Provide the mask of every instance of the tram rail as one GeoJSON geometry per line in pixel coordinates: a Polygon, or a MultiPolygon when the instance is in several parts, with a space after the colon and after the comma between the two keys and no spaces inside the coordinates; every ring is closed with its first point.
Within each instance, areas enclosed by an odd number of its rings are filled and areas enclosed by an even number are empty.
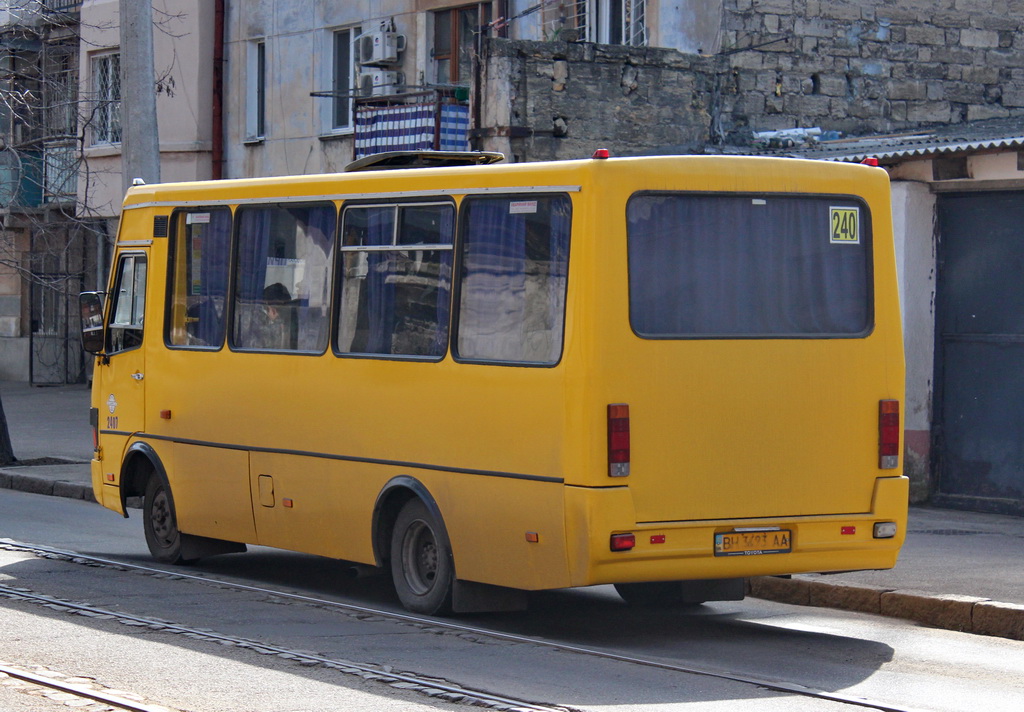
{"type": "MultiPolygon", "coordinates": [[[[661,661],[469,625],[458,622],[323,598],[228,580],[218,577],[138,564],[1,538],[0,548],[31,553],[46,558],[61,558],[77,564],[120,569],[195,581],[243,591],[265,594],[288,600],[361,615],[369,615],[441,631],[545,648],[633,665],[745,684],[775,692],[829,701],[884,712],[921,712],[916,708],[810,687],[796,683],[661,661]]],[[[304,661],[320,663],[368,678],[433,690],[431,696],[457,702],[461,701],[489,707],[544,712],[566,712],[569,708],[510,699],[483,691],[439,684],[435,678],[420,678],[413,674],[388,672],[374,666],[335,660],[268,644],[127,614],[60,600],[0,584],[0,595],[35,601],[43,605],[58,606],[131,621],[152,628],[184,633],[193,637],[231,643],[304,661]]]]}

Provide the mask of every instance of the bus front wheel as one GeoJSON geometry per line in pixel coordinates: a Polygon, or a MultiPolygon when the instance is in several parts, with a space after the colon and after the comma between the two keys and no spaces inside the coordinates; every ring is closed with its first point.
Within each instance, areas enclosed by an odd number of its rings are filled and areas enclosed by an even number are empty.
{"type": "Polygon", "coordinates": [[[390,558],[392,576],[397,594],[404,607],[413,612],[431,615],[451,613],[454,573],[453,557],[446,533],[440,520],[431,513],[420,499],[412,499],[403,506],[396,519],[391,541],[390,558]]]}
{"type": "Polygon", "coordinates": [[[143,515],[145,535],[148,547],[154,558],[163,563],[175,564],[188,563],[182,556],[182,535],[178,528],[174,507],[168,488],[159,476],[151,476],[148,481],[144,497],[143,515]]]}

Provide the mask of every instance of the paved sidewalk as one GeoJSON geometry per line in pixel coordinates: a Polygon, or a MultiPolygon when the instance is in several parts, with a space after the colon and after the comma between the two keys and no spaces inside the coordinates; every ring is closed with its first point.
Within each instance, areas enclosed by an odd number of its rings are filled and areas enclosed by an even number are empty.
{"type": "MultiPolygon", "coordinates": [[[[919,507],[913,507],[910,514],[906,544],[895,569],[830,575],[801,575],[791,578],[763,577],[751,580],[751,595],[784,602],[861,611],[913,620],[934,626],[1024,640],[1024,518],[919,507]]],[[[89,467],[92,450],[92,434],[88,421],[89,393],[85,385],[35,388],[20,383],[0,382],[0,392],[18,464],[0,470],[0,487],[53,495],[93,500],[89,467]]]]}

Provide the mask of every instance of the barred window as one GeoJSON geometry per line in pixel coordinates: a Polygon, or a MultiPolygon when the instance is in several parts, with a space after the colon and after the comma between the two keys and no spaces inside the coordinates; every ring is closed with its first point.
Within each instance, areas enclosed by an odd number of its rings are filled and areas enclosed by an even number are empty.
{"type": "Polygon", "coordinates": [[[120,53],[108,53],[92,57],[93,88],[95,105],[94,120],[92,126],[93,144],[115,144],[122,141],[121,116],[120,53]]]}

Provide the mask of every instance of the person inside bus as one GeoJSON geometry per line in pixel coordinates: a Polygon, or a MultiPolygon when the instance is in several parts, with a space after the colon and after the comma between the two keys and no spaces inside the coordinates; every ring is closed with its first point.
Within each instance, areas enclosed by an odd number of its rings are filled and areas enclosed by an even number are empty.
{"type": "Polygon", "coordinates": [[[264,349],[289,349],[294,348],[292,311],[290,306],[291,296],[287,288],[278,282],[266,287],[263,292],[263,303],[252,323],[252,347],[264,349]]]}

